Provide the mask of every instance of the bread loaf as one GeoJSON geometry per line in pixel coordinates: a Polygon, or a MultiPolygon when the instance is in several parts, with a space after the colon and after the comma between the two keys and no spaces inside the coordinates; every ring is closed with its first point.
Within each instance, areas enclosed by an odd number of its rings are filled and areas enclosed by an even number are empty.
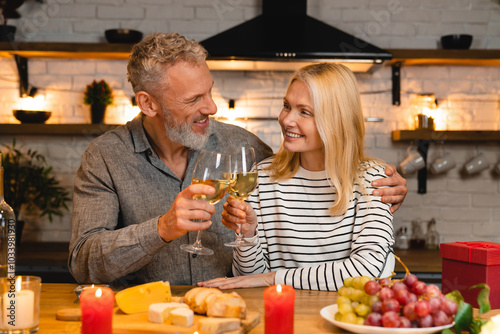
{"type": "Polygon", "coordinates": [[[240,331],[240,319],[228,318],[224,319],[218,318],[200,318],[198,328],[200,334],[219,334],[228,332],[233,331],[240,331]]]}
{"type": "Polygon", "coordinates": [[[214,288],[196,287],[187,292],[185,296],[184,301],[194,312],[212,317],[237,318],[243,319],[246,318],[246,303],[236,292],[228,293],[223,293],[221,290],[214,288]]]}
{"type": "Polygon", "coordinates": [[[215,297],[211,299],[207,305],[207,316],[214,317],[235,318],[246,319],[246,304],[244,300],[235,292],[231,293],[224,293],[215,297]]]}

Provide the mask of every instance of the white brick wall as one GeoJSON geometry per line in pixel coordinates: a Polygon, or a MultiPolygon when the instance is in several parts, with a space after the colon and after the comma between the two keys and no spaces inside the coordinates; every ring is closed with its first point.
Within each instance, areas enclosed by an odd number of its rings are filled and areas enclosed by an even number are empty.
{"type": "MultiPolygon", "coordinates": [[[[42,5],[28,1],[20,8],[23,18],[15,22],[19,29],[18,41],[104,42],[104,30],[121,27],[142,30],[145,34],[157,31],[177,31],[191,38],[201,40],[258,15],[261,11],[261,0],[90,0],[54,0],[42,5]]],[[[384,123],[366,123],[366,152],[395,165],[405,158],[409,143],[393,143],[390,136],[392,130],[408,128],[411,114],[410,104],[416,93],[433,92],[438,99],[439,105],[445,112],[449,129],[500,130],[499,94],[500,90],[500,67],[454,66],[420,66],[402,68],[402,106],[391,106],[391,70],[385,66],[373,74],[358,74],[360,90],[364,92],[386,90],[383,94],[363,94],[362,101],[366,117],[383,117],[384,123]]],[[[473,49],[500,49],[500,4],[491,0],[458,1],[452,0],[346,0],[336,1],[308,0],[308,14],[383,48],[439,48],[439,36],[451,33],[470,33],[474,35],[473,49]]],[[[465,177],[461,171],[464,163],[478,152],[485,152],[492,165],[500,160],[500,143],[446,143],[443,150],[453,154],[458,166],[444,175],[429,175],[426,195],[417,194],[417,175],[407,176],[409,192],[404,204],[395,215],[395,228],[404,225],[410,226],[412,220],[419,218],[425,221],[435,218],[442,242],[474,240],[500,241],[500,176],[493,174],[490,169],[472,177],[465,177]]],[[[115,123],[126,113],[132,93],[126,78],[126,61],[46,59],[29,59],[30,84],[40,87],[53,114],[48,123],[90,123],[89,107],[82,104],[83,90],[92,80],[106,79],[115,91],[115,104],[108,109],[106,123],[115,123]]],[[[227,98],[236,99],[236,114],[257,117],[277,117],[290,73],[214,72],[214,97],[221,116],[228,116],[227,98]]],[[[83,152],[93,136],[17,136],[18,145],[36,149],[45,154],[63,184],[70,189],[83,152]]],[[[11,112],[18,103],[17,69],[12,59],[0,57],[0,123],[17,123],[11,112]]],[[[50,224],[46,219],[29,222],[25,238],[43,240],[69,240],[70,213],[50,224]]],[[[276,120],[237,122],[258,135],[276,150],[282,138],[276,120]]],[[[0,134],[0,143],[12,144],[12,137],[0,134]]],[[[430,162],[436,157],[437,145],[431,145],[430,162]]]]}

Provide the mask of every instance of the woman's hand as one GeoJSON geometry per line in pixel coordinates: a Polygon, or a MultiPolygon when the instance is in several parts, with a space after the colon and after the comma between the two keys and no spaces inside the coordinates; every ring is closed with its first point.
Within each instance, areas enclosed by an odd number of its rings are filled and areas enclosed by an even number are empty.
{"type": "Polygon", "coordinates": [[[199,286],[214,288],[218,288],[222,290],[226,289],[243,288],[250,288],[255,287],[270,286],[275,284],[275,278],[276,272],[270,272],[266,273],[256,274],[244,276],[240,276],[228,278],[226,277],[222,278],[218,278],[203,282],[196,283],[199,286]]]}
{"type": "Polygon", "coordinates": [[[389,177],[375,180],[372,182],[372,186],[377,187],[382,187],[386,186],[388,188],[382,188],[374,190],[373,193],[374,196],[382,196],[381,200],[385,203],[392,203],[391,210],[391,214],[397,211],[403,202],[408,190],[406,186],[406,181],[397,171],[395,165],[387,165],[385,172],[389,177]]]}
{"type": "Polygon", "coordinates": [[[257,223],[257,219],[256,214],[252,207],[245,202],[236,200],[235,197],[228,197],[226,202],[223,206],[224,209],[222,213],[222,223],[228,228],[233,230],[238,233],[241,225],[242,232],[244,238],[250,238],[254,236],[256,231],[257,223]]]}

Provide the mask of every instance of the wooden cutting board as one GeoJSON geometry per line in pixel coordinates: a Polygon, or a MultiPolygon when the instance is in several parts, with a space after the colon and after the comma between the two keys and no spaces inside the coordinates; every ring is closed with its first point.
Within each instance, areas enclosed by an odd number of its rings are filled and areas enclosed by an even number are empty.
{"type": "MultiPolygon", "coordinates": [[[[148,313],[125,314],[118,309],[115,309],[113,319],[113,334],[156,334],[160,333],[171,334],[180,334],[187,333],[191,334],[198,330],[198,319],[205,317],[203,316],[195,314],[194,319],[194,325],[190,327],[184,327],[164,324],[160,324],[149,322],[148,317],[148,313]]],[[[242,321],[239,332],[226,332],[229,333],[247,333],[256,326],[260,321],[260,313],[253,311],[247,311],[247,318],[242,321]]]]}

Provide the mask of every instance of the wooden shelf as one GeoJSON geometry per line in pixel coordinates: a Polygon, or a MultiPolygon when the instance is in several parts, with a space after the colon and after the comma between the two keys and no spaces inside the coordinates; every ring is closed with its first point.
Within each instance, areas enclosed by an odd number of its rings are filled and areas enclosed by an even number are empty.
{"type": "Polygon", "coordinates": [[[106,132],[115,128],[120,125],[104,124],[0,124],[0,135],[68,135],[91,136],[98,136],[106,132]]]}
{"type": "Polygon", "coordinates": [[[387,50],[393,54],[393,59],[389,61],[388,65],[399,63],[406,66],[415,65],[452,65],[475,66],[500,66],[500,50],[454,50],[432,49],[390,49],[392,50],[387,50]]]}
{"type": "MultiPolygon", "coordinates": [[[[133,44],[86,43],[41,42],[0,42],[0,57],[9,57],[13,55],[18,55],[28,58],[40,57],[53,58],[94,59],[114,59],[127,60],[133,44]]],[[[481,66],[500,66],[500,50],[454,50],[432,49],[388,49],[393,55],[393,59],[388,62],[388,66],[399,62],[403,65],[458,65],[481,66]]]]}
{"type": "Polygon", "coordinates": [[[399,141],[422,140],[439,141],[500,141],[500,131],[444,131],[422,130],[396,130],[392,132],[392,141],[399,141]]]}

